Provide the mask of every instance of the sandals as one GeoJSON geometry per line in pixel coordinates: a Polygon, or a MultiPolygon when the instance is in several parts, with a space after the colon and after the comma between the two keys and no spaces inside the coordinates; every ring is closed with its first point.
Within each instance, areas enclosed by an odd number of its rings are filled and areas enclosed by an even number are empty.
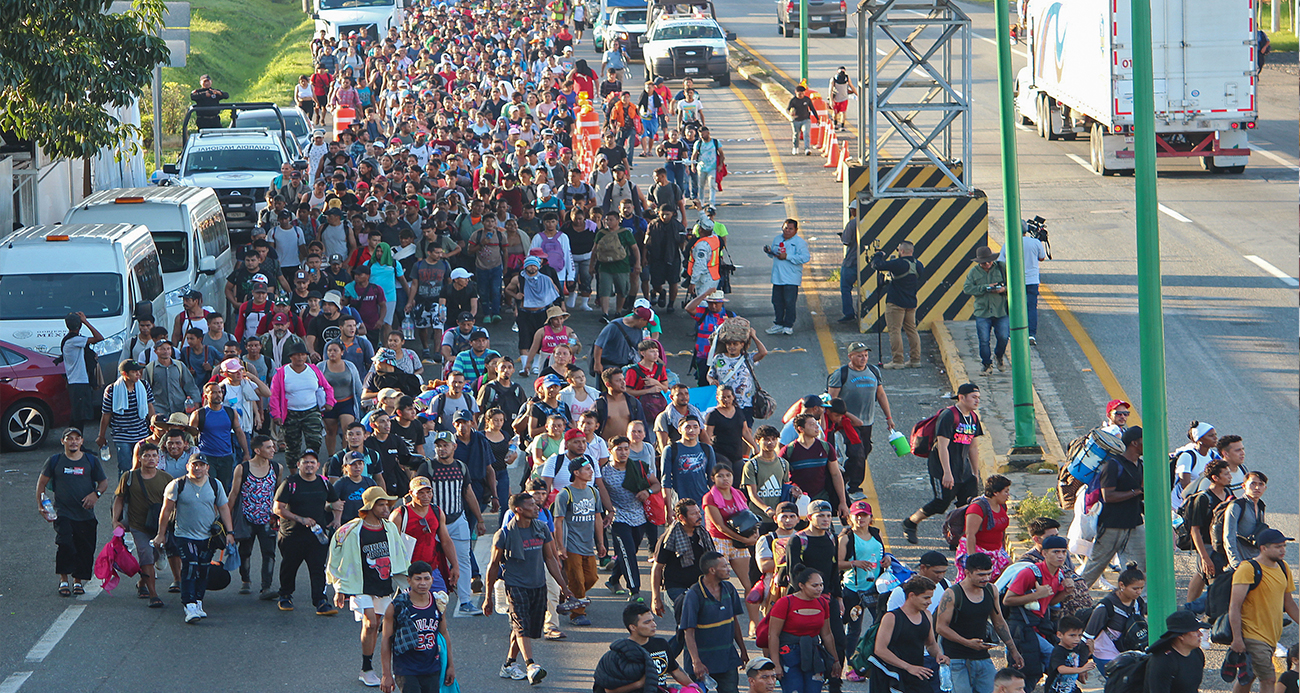
{"type": "Polygon", "coordinates": [[[150,598],[149,599],[148,608],[155,609],[163,608],[165,604],[161,598],[155,596],[150,598]]]}
{"type": "Polygon", "coordinates": [[[145,599],[149,598],[149,591],[147,587],[142,581],[137,584],[137,597],[140,599],[145,599]]]}
{"type": "Polygon", "coordinates": [[[557,641],[567,639],[567,635],[558,629],[545,631],[543,638],[549,641],[557,641]]]}
{"type": "Polygon", "coordinates": [[[77,595],[84,595],[85,593],[84,587],[82,583],[75,583],[72,588],[72,594],[77,595]]]}
{"type": "Polygon", "coordinates": [[[71,588],[67,582],[61,582],[58,588],[58,592],[59,596],[64,597],[70,597],[72,594],[71,588]]]}

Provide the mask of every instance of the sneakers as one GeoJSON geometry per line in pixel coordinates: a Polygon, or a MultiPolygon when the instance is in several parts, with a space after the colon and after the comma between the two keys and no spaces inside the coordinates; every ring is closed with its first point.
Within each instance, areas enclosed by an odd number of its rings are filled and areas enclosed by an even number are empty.
{"type": "Polygon", "coordinates": [[[809,156],[812,154],[812,150],[809,148],[805,147],[804,152],[803,152],[805,156],[809,156]]]}
{"type": "Polygon", "coordinates": [[[608,580],[603,584],[613,595],[624,595],[628,594],[628,590],[624,589],[617,583],[612,580],[608,580]]]}
{"type": "Polygon", "coordinates": [[[268,588],[269,589],[264,589],[259,592],[258,599],[262,601],[274,601],[278,599],[278,593],[276,590],[268,588]]]}
{"type": "Polygon", "coordinates": [[[1036,345],[1036,337],[1034,336],[1030,336],[1029,335],[1028,340],[1029,345],[1034,346],[1036,345]]]}
{"type": "Polygon", "coordinates": [[[378,687],[381,683],[381,677],[373,670],[368,670],[360,672],[358,680],[368,687],[378,687]]]}
{"type": "Polygon", "coordinates": [[[195,611],[200,618],[207,618],[208,616],[203,608],[203,604],[201,600],[198,600],[194,603],[195,611]]]}
{"type": "Polygon", "coordinates": [[[569,626],[580,627],[588,627],[592,625],[589,619],[584,615],[579,615],[570,618],[569,626]]]}
{"type": "Polygon", "coordinates": [[[184,622],[188,624],[193,624],[198,622],[201,618],[194,603],[184,604],[184,622]]]}
{"type": "Polygon", "coordinates": [[[858,490],[851,493],[849,495],[850,500],[855,501],[866,500],[867,496],[862,491],[858,490]]]}
{"type": "Polygon", "coordinates": [[[470,602],[465,602],[460,605],[455,612],[454,617],[471,617],[484,615],[481,608],[470,602]]]}
{"type": "Polygon", "coordinates": [[[527,664],[526,677],[530,685],[535,685],[541,682],[546,677],[546,670],[536,663],[527,664]]]}
{"type": "Polygon", "coordinates": [[[781,334],[784,329],[782,326],[774,324],[765,330],[765,333],[770,335],[781,334]]]}
{"type": "Polygon", "coordinates": [[[1006,368],[1006,361],[1005,357],[997,357],[996,361],[998,372],[1005,372],[1006,368]]]}
{"type": "Polygon", "coordinates": [[[797,156],[799,153],[799,148],[796,146],[791,148],[793,149],[791,150],[792,154],[797,156]]]}
{"type": "Polygon", "coordinates": [[[847,315],[837,320],[837,323],[849,323],[854,322],[857,320],[856,316],[847,315]]]}
{"type": "Polygon", "coordinates": [[[919,543],[917,532],[918,526],[909,519],[911,518],[906,518],[902,523],[905,537],[908,543],[915,545],[919,543]]]}
{"type": "Polygon", "coordinates": [[[880,367],[883,369],[888,369],[892,370],[897,369],[902,369],[906,367],[904,363],[900,362],[894,362],[893,361],[884,364],[880,367]]]}
{"type": "Polygon", "coordinates": [[[986,376],[991,375],[994,371],[992,364],[985,364],[979,373],[986,376]]]}
{"type": "Polygon", "coordinates": [[[323,601],[316,606],[315,614],[319,616],[336,616],[339,610],[331,603],[327,601],[323,601]]]}
{"type": "Polygon", "coordinates": [[[920,368],[922,365],[921,361],[915,360],[907,363],[907,368],[920,368]]]}
{"type": "Polygon", "coordinates": [[[514,680],[522,680],[526,678],[527,674],[523,667],[518,662],[512,661],[500,667],[499,676],[502,678],[506,678],[514,680]]]}
{"type": "Polygon", "coordinates": [[[784,327],[781,331],[782,334],[787,335],[792,335],[794,331],[792,327],[784,327]]]}
{"type": "Polygon", "coordinates": [[[247,581],[243,582],[239,591],[239,595],[247,595],[251,594],[251,583],[247,581]]]}
{"type": "Polygon", "coordinates": [[[279,611],[294,611],[294,606],[291,597],[280,597],[278,604],[279,611]]]}
{"type": "Polygon", "coordinates": [[[471,584],[471,589],[474,594],[481,594],[484,586],[481,577],[473,577],[471,584]]]}

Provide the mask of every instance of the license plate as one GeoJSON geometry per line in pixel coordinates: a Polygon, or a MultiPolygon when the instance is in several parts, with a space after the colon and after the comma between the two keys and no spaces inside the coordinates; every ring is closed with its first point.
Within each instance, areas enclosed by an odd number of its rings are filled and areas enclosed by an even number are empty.
{"type": "Polygon", "coordinates": [[[833,20],[833,17],[825,16],[821,16],[823,17],[817,17],[814,21],[828,22],[833,20]]]}
{"type": "Polygon", "coordinates": [[[237,212],[233,211],[231,212],[227,212],[226,215],[228,218],[235,219],[241,219],[247,217],[246,213],[242,212],[237,212]]]}
{"type": "Polygon", "coordinates": [[[699,72],[699,68],[695,67],[687,67],[683,70],[688,74],[695,74],[699,72]]]}

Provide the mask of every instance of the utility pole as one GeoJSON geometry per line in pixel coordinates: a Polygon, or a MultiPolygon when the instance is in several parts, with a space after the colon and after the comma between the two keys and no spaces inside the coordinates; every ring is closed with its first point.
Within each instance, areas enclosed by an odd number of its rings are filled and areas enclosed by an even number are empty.
{"type": "Polygon", "coordinates": [[[1004,203],[1005,249],[1008,261],[1008,287],[1010,318],[1010,354],[1013,390],[1015,438],[1012,448],[1013,454],[1038,450],[1033,402],[1033,389],[1029,350],[1023,248],[1015,135],[1010,26],[1010,0],[998,0],[996,4],[997,32],[1001,161],[1004,203]]]}
{"type": "Polygon", "coordinates": [[[1132,39],[1135,157],[1136,245],[1139,312],[1139,340],[1142,404],[1144,426],[1144,488],[1152,491],[1144,496],[1149,622],[1159,625],[1175,610],[1175,591],[1172,534],[1163,524],[1171,521],[1170,482],[1167,460],[1168,434],[1166,402],[1165,355],[1161,290],[1162,286],[1158,213],[1151,4],[1150,0],[1132,0],[1132,39]]]}
{"type": "Polygon", "coordinates": [[[800,14],[800,74],[802,83],[806,86],[808,82],[809,76],[808,45],[808,0],[800,0],[799,12],[800,14]]]}

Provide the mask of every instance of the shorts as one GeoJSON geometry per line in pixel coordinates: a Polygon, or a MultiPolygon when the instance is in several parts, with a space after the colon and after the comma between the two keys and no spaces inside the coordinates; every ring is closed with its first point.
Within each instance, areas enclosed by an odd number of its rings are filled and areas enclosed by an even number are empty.
{"type": "Polygon", "coordinates": [[[628,273],[609,273],[602,271],[598,272],[597,283],[597,296],[602,298],[617,295],[624,296],[628,295],[630,288],[630,282],[628,273]]]}
{"type": "Polygon", "coordinates": [[[313,100],[303,99],[298,101],[298,106],[309,119],[314,113],[316,102],[313,100]]]}
{"type": "Polygon", "coordinates": [[[359,622],[363,621],[365,609],[373,609],[374,613],[382,619],[388,607],[392,600],[392,596],[373,596],[364,594],[353,596],[349,598],[350,608],[353,612],[355,621],[359,622]]]}
{"type": "Polygon", "coordinates": [[[586,27],[586,22],[583,20],[573,20],[574,30],[580,32],[585,31],[586,27]]]}
{"type": "Polygon", "coordinates": [[[413,307],[411,313],[416,329],[430,329],[443,330],[445,321],[445,306],[435,302],[427,304],[417,302],[413,307]]]}
{"type": "MultiPolygon", "coordinates": [[[[1249,656],[1256,677],[1263,683],[1270,684],[1276,682],[1276,673],[1273,661],[1275,647],[1265,642],[1251,638],[1243,638],[1246,652],[1249,656]]],[[[1260,691],[1267,690],[1263,685],[1260,691]]]]}
{"type": "Polygon", "coordinates": [[[323,112],[327,110],[328,106],[328,94],[324,95],[316,95],[315,100],[317,107],[321,109],[323,112]]]}
{"type": "Polygon", "coordinates": [[[680,262],[670,261],[668,262],[651,262],[650,282],[652,286],[657,287],[664,285],[666,283],[670,285],[678,285],[681,272],[680,262]]]}
{"type": "Polygon", "coordinates": [[[648,118],[644,117],[642,119],[643,129],[643,136],[652,138],[652,139],[656,137],[659,131],[659,119],[656,117],[652,117],[648,118]]]}
{"type": "Polygon", "coordinates": [[[151,543],[155,536],[145,531],[131,529],[130,532],[136,547],[135,553],[140,566],[147,566],[154,565],[160,560],[164,558],[164,552],[162,547],[156,547],[151,543]]]}
{"type": "Polygon", "coordinates": [[[841,102],[833,102],[833,112],[838,114],[839,113],[847,113],[849,102],[850,101],[846,100],[841,102]]]}
{"type": "Polygon", "coordinates": [[[716,549],[725,558],[729,561],[737,559],[748,559],[750,555],[747,547],[728,538],[712,537],[716,549]]]}
{"type": "Polygon", "coordinates": [[[506,585],[506,590],[508,601],[508,608],[512,629],[517,635],[532,639],[538,639],[542,637],[543,626],[547,604],[547,587],[531,588],[513,587],[506,585]]]}
{"type": "Polygon", "coordinates": [[[396,301],[391,299],[386,299],[383,322],[389,326],[393,326],[393,319],[396,308],[396,301]]]}
{"type": "Polygon", "coordinates": [[[341,415],[349,415],[355,418],[356,414],[353,397],[341,401],[337,401],[335,405],[323,413],[322,418],[328,420],[336,420],[340,419],[341,415]]]}

